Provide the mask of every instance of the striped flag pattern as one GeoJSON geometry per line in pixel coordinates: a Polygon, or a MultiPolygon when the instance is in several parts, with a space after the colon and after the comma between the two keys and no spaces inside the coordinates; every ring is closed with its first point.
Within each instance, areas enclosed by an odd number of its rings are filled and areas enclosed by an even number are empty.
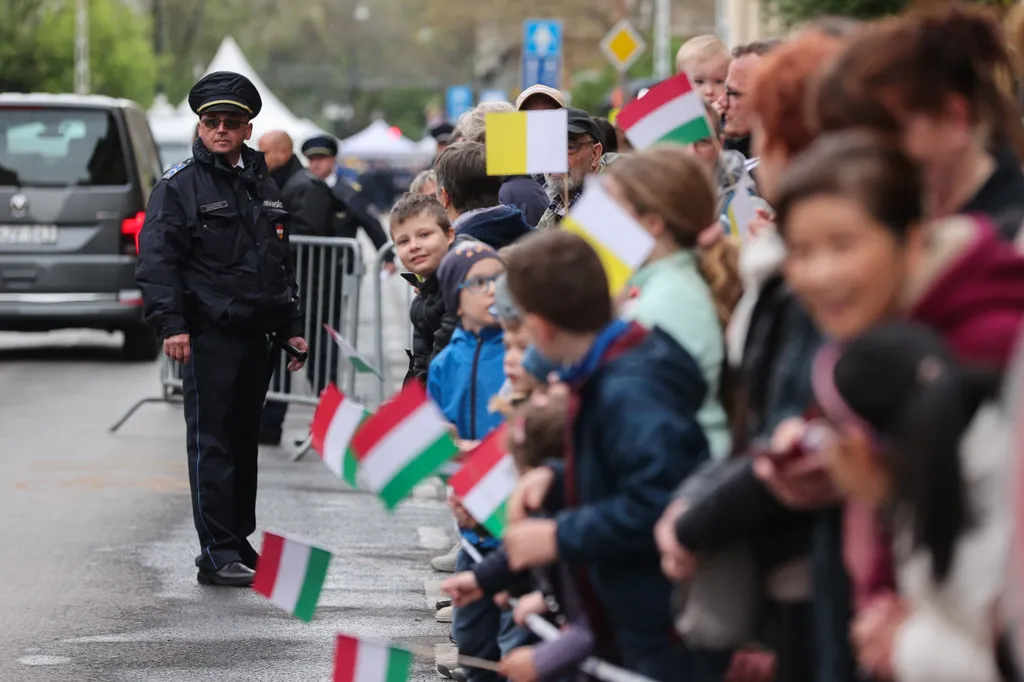
{"type": "Polygon", "coordinates": [[[395,398],[367,420],[355,435],[351,447],[358,461],[363,481],[367,488],[377,494],[389,509],[393,509],[412,492],[413,488],[459,452],[450,434],[450,426],[439,409],[427,396],[424,386],[418,382],[410,382],[395,398]]]}
{"type": "Polygon", "coordinates": [[[331,554],[304,541],[271,533],[264,532],[262,552],[257,565],[253,589],[273,603],[301,620],[308,622],[312,620],[325,579],[331,554]]]}

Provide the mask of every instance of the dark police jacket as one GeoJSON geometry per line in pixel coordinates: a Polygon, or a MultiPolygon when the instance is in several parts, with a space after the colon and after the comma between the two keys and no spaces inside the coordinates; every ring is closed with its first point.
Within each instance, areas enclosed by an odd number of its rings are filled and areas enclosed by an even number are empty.
{"type": "MultiPolygon", "coordinates": [[[[375,249],[379,251],[389,240],[380,222],[373,214],[371,210],[371,204],[361,193],[339,174],[334,185],[331,189],[335,200],[335,211],[340,214],[335,227],[335,236],[353,239],[357,237],[357,228],[362,227],[373,242],[375,249]]],[[[391,254],[385,260],[389,262],[395,257],[391,254]]]]}
{"type": "Polygon", "coordinates": [[[334,232],[334,196],[324,181],[318,178],[305,169],[294,154],[286,165],[270,174],[280,188],[282,200],[291,219],[289,234],[323,237],[337,236],[334,232]]]}
{"type": "Polygon", "coordinates": [[[193,145],[193,157],[169,170],[152,190],[140,236],[136,280],[142,292],[146,322],[153,326],[161,339],[184,333],[195,334],[207,325],[245,333],[277,333],[286,338],[301,335],[303,326],[294,271],[289,254],[288,232],[291,220],[283,205],[277,186],[269,176],[263,154],[243,146],[243,169],[230,168],[222,156],[210,153],[199,139],[193,145]]]}

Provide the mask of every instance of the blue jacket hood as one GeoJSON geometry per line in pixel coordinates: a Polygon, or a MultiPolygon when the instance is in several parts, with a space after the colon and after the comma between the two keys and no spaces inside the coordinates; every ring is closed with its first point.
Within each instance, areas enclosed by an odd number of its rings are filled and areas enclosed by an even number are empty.
{"type": "Polygon", "coordinates": [[[473,238],[486,244],[497,250],[506,247],[533,230],[527,223],[521,211],[516,207],[500,205],[469,217],[466,221],[458,225],[456,229],[456,236],[465,236],[473,238]]]}
{"type": "Polygon", "coordinates": [[[450,342],[430,364],[427,385],[429,395],[439,406],[447,419],[456,426],[460,438],[471,440],[480,440],[501,423],[503,417],[497,413],[491,413],[488,408],[491,398],[498,394],[505,380],[503,364],[504,358],[503,334],[500,328],[485,329],[478,335],[459,328],[453,334],[450,342]]]}

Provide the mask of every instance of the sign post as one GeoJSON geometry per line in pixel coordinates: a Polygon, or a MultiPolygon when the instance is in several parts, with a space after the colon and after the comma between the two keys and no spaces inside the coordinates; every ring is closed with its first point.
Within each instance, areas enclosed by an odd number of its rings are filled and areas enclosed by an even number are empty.
{"type": "Polygon", "coordinates": [[[563,56],[563,21],[554,19],[526,19],[523,24],[522,62],[521,69],[521,89],[524,90],[536,84],[540,84],[561,90],[562,86],[563,56]]]}
{"type": "Polygon", "coordinates": [[[634,28],[628,19],[623,19],[610,30],[601,41],[600,48],[602,52],[619,73],[619,80],[622,97],[622,106],[628,103],[629,95],[627,91],[626,72],[638,58],[642,55],[646,48],[646,44],[641,36],[634,28]]]}
{"type": "Polygon", "coordinates": [[[448,121],[454,124],[462,113],[472,109],[473,105],[474,95],[472,86],[468,85],[457,85],[448,87],[446,95],[446,108],[448,121]]]}

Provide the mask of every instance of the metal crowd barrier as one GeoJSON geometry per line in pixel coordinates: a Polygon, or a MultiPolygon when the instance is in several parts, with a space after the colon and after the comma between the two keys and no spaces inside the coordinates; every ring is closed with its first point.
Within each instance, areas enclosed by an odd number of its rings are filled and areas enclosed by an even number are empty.
{"type": "MultiPolygon", "coordinates": [[[[324,329],[324,324],[328,324],[340,333],[353,347],[358,348],[358,327],[361,284],[365,270],[360,243],[355,239],[303,236],[289,238],[295,249],[296,276],[304,312],[304,336],[310,347],[306,367],[294,374],[287,371],[288,356],[282,352],[266,399],[293,404],[316,406],[321,389],[333,382],[354,394],[356,375],[350,363],[337,350],[337,346],[324,329]]],[[[144,398],[131,407],[109,430],[115,433],[143,404],[171,402],[181,395],[183,367],[163,355],[159,362],[160,397],[144,398]]],[[[308,437],[293,458],[300,459],[309,449],[308,437]]]]}
{"type": "MultiPolygon", "coordinates": [[[[384,331],[385,326],[383,296],[383,279],[379,276],[375,278],[374,301],[374,360],[381,373],[383,380],[379,382],[377,390],[377,406],[384,402],[389,390],[397,390],[403,377],[391,377],[385,344],[384,331]]],[[[403,326],[408,328],[406,343],[408,349],[412,350],[413,328],[409,320],[408,313],[414,294],[413,286],[405,285],[404,290],[403,304],[401,313],[403,326]]],[[[389,241],[378,250],[375,264],[376,272],[380,272],[388,255],[394,251],[394,244],[389,241]]]]}

